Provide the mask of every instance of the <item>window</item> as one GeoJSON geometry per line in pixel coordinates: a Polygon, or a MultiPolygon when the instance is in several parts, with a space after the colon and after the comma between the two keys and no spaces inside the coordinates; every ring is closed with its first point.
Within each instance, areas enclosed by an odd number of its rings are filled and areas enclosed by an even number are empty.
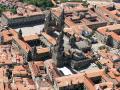
{"type": "Polygon", "coordinates": [[[96,22],[99,21],[95,18],[90,18],[89,21],[94,22],[96,22]]]}
{"type": "Polygon", "coordinates": [[[8,36],[13,36],[13,34],[9,33],[8,36]]]}

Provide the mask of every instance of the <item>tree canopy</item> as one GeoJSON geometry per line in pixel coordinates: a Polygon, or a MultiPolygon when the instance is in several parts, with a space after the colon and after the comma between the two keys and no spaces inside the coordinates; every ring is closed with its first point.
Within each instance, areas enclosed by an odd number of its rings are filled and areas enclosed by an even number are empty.
{"type": "Polygon", "coordinates": [[[45,8],[50,7],[54,6],[53,5],[50,0],[21,0],[22,2],[32,4],[36,6],[45,8]]]}
{"type": "Polygon", "coordinates": [[[8,11],[6,10],[13,12],[11,13],[16,13],[16,8],[14,7],[10,8],[4,5],[0,4],[0,14],[5,11],[8,11]]]}

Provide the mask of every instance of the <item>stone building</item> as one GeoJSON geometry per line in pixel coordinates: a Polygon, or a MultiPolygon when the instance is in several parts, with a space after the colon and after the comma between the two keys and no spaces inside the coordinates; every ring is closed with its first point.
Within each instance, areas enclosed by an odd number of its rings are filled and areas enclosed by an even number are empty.
{"type": "Polygon", "coordinates": [[[49,54],[50,50],[50,48],[41,41],[39,36],[37,35],[32,35],[28,36],[22,37],[22,39],[17,38],[13,38],[12,40],[12,44],[15,49],[20,52],[20,53],[24,58],[25,62],[33,60],[44,60],[46,58],[47,60],[50,56],[50,52],[49,54]]]}
{"type": "Polygon", "coordinates": [[[64,39],[64,31],[63,33],[64,25],[64,10],[63,10],[60,17],[60,21],[59,24],[60,28],[59,28],[61,31],[57,39],[57,41],[56,45],[53,46],[52,55],[52,57],[55,62],[56,66],[61,67],[64,65],[64,45],[63,47],[64,42],[63,37],[64,39]]]}
{"type": "Polygon", "coordinates": [[[2,42],[5,44],[11,43],[12,41],[12,39],[13,37],[18,38],[18,33],[13,29],[7,29],[9,30],[5,30],[1,32],[1,40],[4,40],[2,42]]]}
{"type": "Polygon", "coordinates": [[[110,23],[108,24],[118,23],[119,25],[120,21],[120,17],[119,13],[120,7],[117,7],[120,5],[114,4],[112,5],[102,6],[98,6],[94,7],[94,8],[96,12],[97,13],[102,17],[110,23]]]}
{"type": "Polygon", "coordinates": [[[54,61],[56,66],[58,67],[62,67],[64,64],[64,48],[63,44],[64,42],[63,37],[63,33],[61,33],[57,40],[57,44],[54,46],[53,47],[52,54],[52,58],[54,61]]]}
{"type": "Polygon", "coordinates": [[[89,71],[85,73],[80,73],[67,76],[57,77],[55,78],[54,83],[54,88],[57,90],[80,90],[78,89],[83,90],[103,90],[105,88],[107,89],[110,88],[108,89],[112,88],[113,90],[113,82],[110,81],[110,83],[107,81],[111,79],[107,78],[107,77],[103,70],[92,70],[94,71],[89,71]],[[111,83],[111,87],[110,85],[111,83]],[[102,86],[103,84],[103,88],[102,86]]]}
{"type": "Polygon", "coordinates": [[[103,8],[98,6],[94,6],[90,9],[95,12],[107,21],[108,24],[113,24],[114,22],[115,21],[111,18],[110,14],[108,14],[105,10],[101,9],[103,8]]]}
{"type": "Polygon", "coordinates": [[[107,23],[104,19],[95,12],[89,9],[90,8],[85,8],[84,5],[83,7],[81,3],[63,3],[62,6],[64,7],[60,7],[54,8],[52,10],[53,16],[56,20],[56,23],[59,23],[59,20],[58,19],[61,14],[60,15],[61,9],[62,8],[64,8],[65,16],[65,27],[71,27],[77,25],[86,25],[90,28],[94,30],[95,29],[102,26],[105,26],[107,23]]]}
{"type": "Polygon", "coordinates": [[[65,15],[64,8],[60,13],[59,19],[58,17],[56,20],[56,18],[52,12],[51,10],[48,14],[47,16],[46,14],[45,25],[45,26],[43,30],[48,34],[51,35],[53,35],[53,32],[56,31],[61,32],[61,30],[62,30],[64,26],[65,15]]]}
{"type": "Polygon", "coordinates": [[[107,45],[112,46],[110,47],[120,48],[120,44],[119,46],[120,42],[119,37],[120,28],[120,25],[118,24],[114,24],[116,25],[109,25],[104,27],[98,28],[97,32],[96,33],[96,39],[97,37],[100,42],[101,40],[101,42],[106,44],[107,45]]]}
{"type": "Polygon", "coordinates": [[[1,16],[1,21],[3,25],[5,25],[15,27],[21,27],[19,26],[23,25],[21,26],[26,25],[38,23],[43,23],[44,21],[45,16],[43,12],[38,8],[32,5],[27,5],[29,6],[24,6],[24,8],[18,7],[17,12],[16,14],[13,13],[9,11],[3,12],[1,16]]]}
{"type": "MultiPolygon", "coordinates": [[[[53,13],[50,12],[46,18],[45,26],[44,30],[47,34],[43,36],[48,36],[48,35],[52,37],[54,37],[50,40],[53,41],[54,39],[54,38],[58,38],[55,41],[57,42],[54,44],[49,45],[50,48],[51,46],[52,59],[57,67],[62,67],[66,65],[72,66],[72,68],[77,68],[75,67],[79,68],[80,64],[84,63],[83,67],[90,64],[92,59],[88,58],[83,54],[79,53],[83,51],[85,52],[90,51],[91,46],[87,41],[83,40],[83,39],[79,41],[79,40],[76,41],[76,36],[75,38],[74,34],[69,37],[68,35],[66,39],[66,35],[68,34],[65,34],[64,30],[65,26],[66,26],[64,21],[65,19],[65,12],[63,8],[63,12],[62,10],[60,17],[56,19],[55,20],[56,23],[57,21],[57,27],[55,23],[53,26],[52,24],[54,21],[53,17],[54,18],[56,18],[53,13]],[[54,27],[57,29],[54,29],[51,33],[51,31],[50,27],[54,27]],[[59,33],[56,37],[54,35],[56,31],[59,33]],[[47,21],[52,20],[53,22],[49,22],[47,21]],[[66,45],[67,42],[70,45],[66,45]],[[65,41],[68,39],[68,42],[65,41]],[[72,37],[73,35],[73,39],[72,37]]],[[[45,43],[47,42],[42,38],[41,40],[45,43]]],[[[46,38],[48,43],[50,38],[46,38]]],[[[92,31],[88,29],[89,33],[90,32],[92,31]]],[[[78,39],[81,39],[79,38],[81,37],[77,38],[78,39]]],[[[40,33],[43,34],[43,33],[44,32],[40,33]]],[[[77,32],[76,34],[78,34],[77,32]]],[[[68,32],[69,34],[69,31],[68,32]]]]}
{"type": "Polygon", "coordinates": [[[19,50],[19,52],[24,58],[24,62],[28,62],[26,61],[31,60],[31,52],[30,52],[32,48],[26,43],[23,41],[16,38],[13,38],[12,45],[18,52],[19,50]]]}

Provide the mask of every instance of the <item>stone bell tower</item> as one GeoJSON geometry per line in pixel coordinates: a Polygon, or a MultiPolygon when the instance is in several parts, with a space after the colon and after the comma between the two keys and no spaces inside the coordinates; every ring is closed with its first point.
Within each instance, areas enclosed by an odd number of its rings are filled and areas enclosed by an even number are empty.
{"type": "Polygon", "coordinates": [[[59,36],[58,36],[56,45],[53,47],[52,58],[54,61],[57,67],[62,67],[64,64],[64,45],[63,47],[64,41],[63,39],[64,33],[62,32],[61,31],[59,36]]]}
{"type": "Polygon", "coordinates": [[[64,30],[63,32],[64,28],[64,19],[65,21],[64,16],[64,10],[63,10],[60,17],[60,24],[59,22],[60,26],[60,30],[61,28],[60,33],[56,41],[56,45],[53,47],[52,58],[57,66],[57,67],[61,67],[64,66],[64,38],[63,40],[64,36],[64,30]]]}
{"type": "Polygon", "coordinates": [[[47,34],[49,31],[49,27],[51,26],[52,20],[52,12],[50,11],[47,16],[46,15],[45,22],[44,30],[47,34]]]}

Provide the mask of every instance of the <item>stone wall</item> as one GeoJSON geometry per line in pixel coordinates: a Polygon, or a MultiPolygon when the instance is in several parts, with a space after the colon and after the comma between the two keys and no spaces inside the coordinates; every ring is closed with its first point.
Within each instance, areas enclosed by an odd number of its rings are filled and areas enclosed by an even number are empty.
{"type": "Polygon", "coordinates": [[[39,15],[33,16],[22,17],[11,19],[8,18],[4,15],[3,14],[1,19],[2,23],[10,26],[13,27],[19,26],[32,24],[39,23],[39,24],[44,23],[45,15],[43,14],[39,15]]]}
{"type": "Polygon", "coordinates": [[[27,62],[28,57],[28,53],[23,50],[17,43],[13,38],[12,42],[12,46],[18,51],[19,51],[19,52],[24,58],[24,62],[27,62]]]}
{"type": "Polygon", "coordinates": [[[116,48],[120,48],[119,42],[120,43],[120,42],[116,41],[117,40],[113,40],[113,47],[116,48]]]}
{"type": "Polygon", "coordinates": [[[95,34],[95,38],[96,36],[97,40],[103,43],[106,43],[106,40],[107,36],[105,36],[96,31],[95,34]]]}

